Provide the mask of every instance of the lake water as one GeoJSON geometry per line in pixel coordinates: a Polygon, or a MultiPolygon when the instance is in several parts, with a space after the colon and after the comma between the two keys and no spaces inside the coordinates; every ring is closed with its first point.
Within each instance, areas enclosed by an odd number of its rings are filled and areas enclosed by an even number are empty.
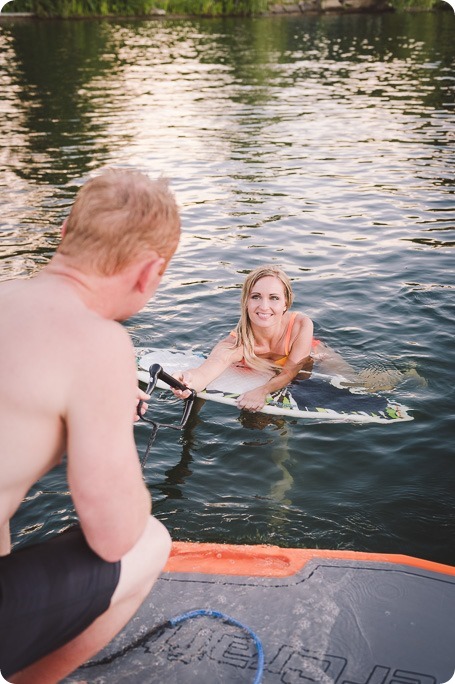
{"type": "MultiPolygon", "coordinates": [[[[0,65],[2,126],[0,168],[2,279],[31,276],[47,261],[58,242],[59,228],[78,188],[90,173],[106,165],[132,166],[170,179],[182,210],[183,239],[155,300],[126,324],[136,346],[160,346],[205,353],[236,324],[243,276],[259,263],[280,263],[292,278],[298,308],[314,318],[317,336],[341,352],[357,369],[385,366],[404,373],[413,367],[425,383],[403,374],[391,396],[413,409],[414,421],[396,425],[329,424],[244,414],[210,402],[200,407],[183,433],[161,429],[143,470],[159,517],[178,540],[271,544],[403,553],[455,565],[455,467],[453,441],[455,351],[453,341],[454,247],[455,243],[454,156],[455,15],[450,11],[424,14],[278,17],[252,19],[58,22],[10,20],[0,22],[0,65]]],[[[16,544],[39,539],[66,525],[73,515],[62,469],[48,475],[31,492],[12,523],[16,544]]],[[[178,421],[181,405],[158,394],[151,402],[160,417],[178,421]]],[[[149,433],[146,426],[135,427],[139,452],[146,448],[149,433]]]]}

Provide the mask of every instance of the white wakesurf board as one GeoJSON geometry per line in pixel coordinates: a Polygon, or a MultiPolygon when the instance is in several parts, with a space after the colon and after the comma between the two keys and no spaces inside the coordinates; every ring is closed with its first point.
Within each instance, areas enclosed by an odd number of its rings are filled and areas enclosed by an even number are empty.
{"type": "MultiPolygon", "coordinates": [[[[284,388],[267,396],[267,402],[260,412],[297,418],[363,423],[373,423],[394,424],[399,422],[413,420],[406,407],[379,394],[370,392],[358,387],[348,387],[349,383],[340,375],[333,376],[312,372],[310,377],[297,378],[284,388]]],[[[202,391],[197,394],[201,399],[218,402],[236,407],[236,400],[239,395],[265,383],[272,375],[242,366],[232,365],[202,391]]],[[[167,349],[149,348],[136,348],[138,380],[148,384],[150,366],[158,363],[170,376],[177,371],[198,367],[204,362],[205,356],[167,349]]],[[[168,385],[158,379],[157,386],[163,389],[169,389],[168,385]]]]}

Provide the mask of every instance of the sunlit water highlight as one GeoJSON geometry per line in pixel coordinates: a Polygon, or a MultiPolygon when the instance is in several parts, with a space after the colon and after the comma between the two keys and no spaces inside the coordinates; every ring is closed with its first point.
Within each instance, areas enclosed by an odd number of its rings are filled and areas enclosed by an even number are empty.
{"type": "MultiPolygon", "coordinates": [[[[412,409],[415,421],[389,427],[315,423],[247,415],[213,404],[203,405],[182,434],[161,430],[143,472],[154,498],[154,510],[176,539],[274,544],[404,553],[455,564],[454,468],[451,427],[454,409],[453,289],[454,203],[454,17],[452,11],[417,15],[289,17],[248,20],[204,20],[48,22],[11,21],[0,23],[0,68],[2,127],[0,167],[2,278],[27,277],[45,264],[58,241],[59,228],[76,191],[90,173],[107,164],[138,167],[153,176],[169,175],[182,209],[184,238],[156,299],[126,325],[136,346],[161,346],[205,352],[236,323],[241,282],[247,270],[265,262],[280,263],[293,279],[297,307],[314,318],[317,335],[336,348],[359,370],[372,363],[402,371],[414,367],[427,384],[403,378],[392,396],[412,409]]],[[[15,518],[13,528],[18,543],[42,537],[68,524],[74,517],[61,468],[36,486],[15,518]]],[[[168,420],[179,418],[180,405],[154,397],[154,408],[168,420]]],[[[146,449],[148,429],[135,427],[139,451],[146,449]]]]}

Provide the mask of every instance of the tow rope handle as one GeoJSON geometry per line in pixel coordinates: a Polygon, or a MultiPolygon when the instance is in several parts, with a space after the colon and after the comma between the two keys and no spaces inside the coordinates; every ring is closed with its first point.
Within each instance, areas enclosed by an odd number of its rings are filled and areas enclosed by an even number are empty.
{"type": "MultiPolygon", "coordinates": [[[[188,387],[169,374],[165,372],[159,364],[154,364],[150,366],[149,371],[150,378],[146,390],[146,394],[151,394],[155,388],[158,380],[159,379],[171,387],[183,391],[189,391],[190,395],[184,401],[183,414],[179,425],[172,426],[167,424],[166,427],[175,427],[177,430],[183,428],[187,422],[197,395],[196,391],[188,387]]],[[[140,418],[141,419],[147,422],[156,423],[141,415],[140,412],[144,402],[139,401],[137,408],[137,413],[140,418]]]]}

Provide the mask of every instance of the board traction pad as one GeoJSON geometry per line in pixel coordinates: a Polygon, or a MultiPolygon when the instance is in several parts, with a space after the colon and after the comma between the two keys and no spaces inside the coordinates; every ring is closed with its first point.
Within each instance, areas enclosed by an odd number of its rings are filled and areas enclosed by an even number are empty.
{"type": "Polygon", "coordinates": [[[261,577],[208,574],[193,572],[164,572],[136,616],[110,646],[65,682],[85,681],[91,684],[182,684],[249,683],[255,680],[258,659],[254,641],[248,633],[219,619],[201,616],[162,630],[155,629],[172,617],[200,608],[220,611],[253,630],[262,642],[265,659],[262,683],[267,684],[438,684],[449,681],[455,669],[455,576],[408,565],[377,561],[315,557],[295,574],[287,577],[261,577]]]}

